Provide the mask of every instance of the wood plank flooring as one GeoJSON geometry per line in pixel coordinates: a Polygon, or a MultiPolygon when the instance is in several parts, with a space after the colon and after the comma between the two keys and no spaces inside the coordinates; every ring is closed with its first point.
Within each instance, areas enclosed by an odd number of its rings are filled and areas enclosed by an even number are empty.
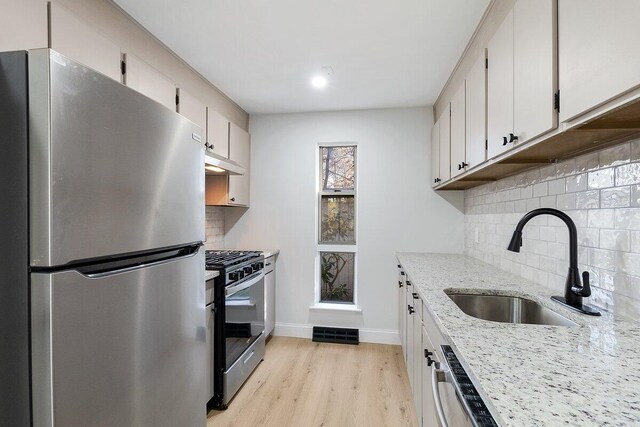
{"type": "Polygon", "coordinates": [[[417,421],[409,383],[400,346],[363,343],[357,346],[336,344],[316,343],[306,339],[274,337],[267,343],[266,357],[235,397],[226,411],[209,411],[207,423],[208,427],[232,426],[237,427],[312,427],[316,426],[331,427],[391,427],[402,426],[417,427],[417,421]]]}

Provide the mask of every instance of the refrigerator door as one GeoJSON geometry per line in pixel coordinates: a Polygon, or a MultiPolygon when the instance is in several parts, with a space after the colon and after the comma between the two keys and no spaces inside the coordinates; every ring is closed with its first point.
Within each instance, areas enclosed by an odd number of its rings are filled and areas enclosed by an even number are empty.
{"type": "Polygon", "coordinates": [[[201,247],[195,254],[158,262],[139,268],[134,267],[115,273],[101,273],[91,277],[73,270],[50,273],[32,273],[32,326],[33,426],[104,426],[204,426],[206,421],[206,382],[205,374],[206,352],[204,262],[204,251],[201,247]]]}
{"type": "Polygon", "coordinates": [[[175,112],[121,84],[49,49],[29,51],[30,165],[30,213],[31,265],[39,267],[56,266],[118,254],[134,253],[195,242],[204,241],[204,150],[201,142],[205,131],[175,112]]]}

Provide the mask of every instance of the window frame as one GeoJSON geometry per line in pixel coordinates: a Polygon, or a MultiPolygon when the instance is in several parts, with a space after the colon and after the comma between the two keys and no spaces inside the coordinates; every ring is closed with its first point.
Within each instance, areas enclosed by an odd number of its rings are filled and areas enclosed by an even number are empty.
{"type": "Polygon", "coordinates": [[[346,311],[361,311],[358,307],[358,226],[359,222],[358,213],[358,199],[357,195],[359,183],[358,174],[358,156],[359,146],[357,142],[318,142],[316,149],[316,215],[315,222],[316,232],[315,265],[315,294],[314,301],[315,305],[310,308],[346,311]],[[323,252],[354,253],[353,302],[321,302],[321,290],[322,286],[320,274],[321,256],[323,252]],[[321,241],[322,197],[352,196],[354,201],[354,242],[325,242],[321,241]],[[354,188],[350,190],[324,190],[322,178],[322,149],[328,147],[354,147],[354,188]]]}

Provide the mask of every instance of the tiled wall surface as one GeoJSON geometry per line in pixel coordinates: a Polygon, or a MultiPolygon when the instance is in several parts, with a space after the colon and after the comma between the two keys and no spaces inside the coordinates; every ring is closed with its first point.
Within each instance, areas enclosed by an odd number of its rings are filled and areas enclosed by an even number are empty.
{"type": "Polygon", "coordinates": [[[205,220],[206,236],[205,249],[219,249],[224,248],[224,233],[225,221],[224,212],[222,207],[207,206],[205,220]]]}
{"type": "Polygon", "coordinates": [[[568,267],[568,229],[557,217],[539,216],[530,221],[523,231],[523,245],[519,254],[505,250],[516,225],[524,213],[539,207],[557,208],[567,213],[578,226],[579,268],[590,272],[593,291],[590,303],[640,320],[640,138],[611,147],[467,190],[465,194],[465,250],[467,254],[553,289],[562,295],[568,267]]]}

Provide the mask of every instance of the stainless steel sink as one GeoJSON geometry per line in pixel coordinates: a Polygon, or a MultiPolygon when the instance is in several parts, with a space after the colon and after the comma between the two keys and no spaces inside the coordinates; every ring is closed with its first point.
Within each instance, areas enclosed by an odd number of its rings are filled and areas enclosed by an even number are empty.
{"type": "Polygon", "coordinates": [[[577,324],[563,316],[541,305],[536,302],[525,298],[495,295],[477,294],[469,294],[447,293],[450,299],[467,315],[481,319],[498,322],[520,324],[530,324],[564,326],[573,327],[578,326],[577,324]]]}

